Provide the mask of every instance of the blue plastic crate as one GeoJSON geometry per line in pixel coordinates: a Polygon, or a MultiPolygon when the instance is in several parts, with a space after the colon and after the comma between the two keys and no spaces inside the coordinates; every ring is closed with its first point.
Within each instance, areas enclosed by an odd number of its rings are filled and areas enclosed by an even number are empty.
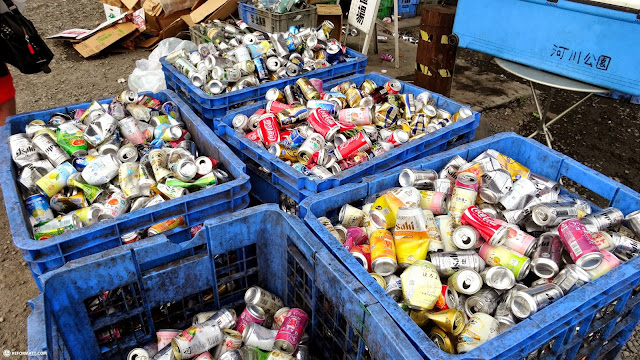
{"type": "Polygon", "coordinates": [[[248,26],[268,33],[287,32],[292,25],[301,28],[315,28],[317,21],[317,10],[315,6],[310,6],[304,9],[295,10],[287,13],[281,14],[274,13],[265,9],[260,9],[247,2],[243,1],[238,3],[238,10],[240,17],[248,26]]]}
{"type": "Polygon", "coordinates": [[[453,32],[458,36],[460,46],[585,82],[632,95],[640,95],[640,73],[633,70],[637,68],[640,49],[636,44],[640,35],[639,11],[637,2],[623,1],[618,3],[634,4],[635,9],[612,6],[597,1],[559,0],[458,0],[453,32]]]}
{"type": "Polygon", "coordinates": [[[300,206],[305,215],[304,220],[311,229],[331,251],[365,286],[384,307],[420,352],[427,359],[521,359],[555,340],[552,351],[540,359],[592,359],[614,358],[628,340],[640,317],[640,258],[633,259],[619,266],[595,281],[582,287],[518,324],[506,332],[464,355],[449,355],[439,350],[423,331],[397,305],[354,258],[340,244],[316,218],[323,216],[336,219],[341,206],[348,203],[356,203],[367,196],[389,188],[399,186],[398,176],[402,168],[441,170],[453,156],[458,155],[469,161],[487,149],[494,149],[513,158],[536,173],[555,180],[563,178],[572,180],[609,201],[609,205],[619,208],[625,215],[640,208],[640,194],[587,167],[568,157],[548,148],[533,140],[521,137],[513,133],[503,133],[412,162],[386,172],[376,177],[365,178],[363,183],[345,185],[307,199],[300,206]],[[593,333],[598,335],[594,338],[587,338],[593,333]]]}
{"type": "Polygon", "coordinates": [[[306,331],[310,336],[310,351],[320,359],[420,359],[418,354],[384,310],[363,287],[324,247],[309,231],[301,220],[284,213],[272,204],[255,207],[206,221],[202,230],[189,242],[174,244],[161,234],[136,247],[129,245],[72,262],[43,276],[43,299],[36,299],[34,312],[29,316],[28,325],[29,351],[47,351],[51,354],[68,354],[75,359],[126,358],[130,348],[156,340],[155,331],[164,328],[187,328],[196,313],[224,307],[243,306],[245,290],[257,284],[282,298],[286,306],[302,308],[311,316],[306,331]],[[108,315],[104,310],[91,314],[87,307],[96,296],[115,289],[122,289],[122,293],[103,301],[103,307],[111,309],[108,315]],[[120,337],[105,344],[98,345],[96,333],[113,328],[120,328],[120,337]],[[219,294],[218,289],[225,284],[233,290],[219,294]],[[125,333],[124,326],[138,330],[125,333]],[[50,331],[55,323],[58,331],[50,331]],[[166,312],[158,311],[161,306],[166,312]]]}
{"type": "MultiPolygon", "coordinates": [[[[147,208],[132,212],[42,241],[33,240],[29,218],[19,193],[16,181],[18,172],[11,158],[8,141],[2,145],[4,150],[0,151],[0,163],[5,164],[0,180],[14,244],[20,250],[40,288],[38,276],[61,266],[71,260],[89,255],[121,245],[121,236],[131,232],[177,216],[184,216],[187,227],[172,230],[171,236],[174,241],[184,241],[190,237],[189,227],[201,223],[207,218],[245,208],[249,202],[248,193],[250,188],[249,181],[245,166],[231,151],[195,114],[176,94],[169,90],[151,95],[162,101],[174,101],[179,108],[182,118],[201,152],[219,160],[222,166],[232,177],[231,181],[147,208]]],[[[24,132],[26,124],[35,119],[48,120],[52,113],[88,108],[89,102],[47,110],[17,115],[9,118],[6,125],[0,128],[0,135],[7,139],[9,135],[24,132]]],[[[103,99],[100,103],[109,103],[112,99],[103,99]]]]}
{"type": "Polygon", "coordinates": [[[399,3],[398,8],[398,15],[403,18],[408,18],[415,17],[417,12],[417,5],[410,4],[408,5],[400,5],[399,3]]]}
{"type": "Polygon", "coordinates": [[[420,0],[398,0],[398,4],[399,6],[404,5],[418,5],[420,2],[420,0]]]}
{"type": "MultiPolygon", "coordinates": [[[[292,198],[298,203],[307,197],[343,184],[360,181],[365,176],[372,175],[417,158],[444,150],[448,142],[453,140],[457,143],[466,143],[472,139],[479,124],[480,114],[475,112],[472,117],[462,120],[423,137],[405,144],[371,160],[364,162],[342,172],[335,176],[322,180],[312,180],[271,154],[263,147],[253,142],[232,128],[231,124],[234,116],[239,113],[249,116],[259,109],[264,107],[267,102],[263,101],[243,108],[238,111],[221,119],[221,124],[218,128],[218,134],[244,162],[252,161],[268,170],[271,174],[270,183],[279,190],[292,198]]],[[[370,79],[381,85],[393,78],[380,74],[372,73],[365,75],[357,75],[342,79],[338,79],[324,84],[324,89],[328,90],[344,81],[350,80],[359,85],[366,79],[370,79]]],[[[437,106],[453,113],[457,112],[461,105],[452,100],[437,94],[433,94],[437,106]]],[[[402,88],[401,93],[411,93],[417,95],[425,90],[414,85],[402,82],[402,88]]]]}
{"type": "Polygon", "coordinates": [[[367,64],[367,57],[357,51],[347,48],[348,61],[330,66],[326,68],[314,70],[297,76],[268,82],[255,87],[247,88],[229,93],[216,95],[208,95],[201,89],[193,85],[189,79],[163,58],[160,59],[168,89],[173,90],[201,115],[206,124],[217,132],[219,119],[228,113],[235,112],[235,108],[248,101],[262,99],[268,90],[273,87],[282,88],[288,85],[292,85],[299,77],[318,78],[324,80],[328,80],[355,74],[363,74],[367,64]]]}

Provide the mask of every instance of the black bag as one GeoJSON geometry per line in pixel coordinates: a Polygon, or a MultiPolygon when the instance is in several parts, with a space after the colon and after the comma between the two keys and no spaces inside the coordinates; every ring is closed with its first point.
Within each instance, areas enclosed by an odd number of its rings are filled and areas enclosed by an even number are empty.
{"type": "Polygon", "coordinates": [[[3,0],[9,9],[9,12],[0,14],[0,61],[13,65],[23,73],[28,74],[43,72],[48,73],[51,71],[48,65],[52,60],[54,55],[39,35],[32,22],[25,18],[11,0],[3,0]]]}

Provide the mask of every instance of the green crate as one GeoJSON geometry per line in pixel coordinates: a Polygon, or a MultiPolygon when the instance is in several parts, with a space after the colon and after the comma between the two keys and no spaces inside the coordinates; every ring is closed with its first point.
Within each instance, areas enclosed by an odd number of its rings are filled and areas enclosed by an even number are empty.
{"type": "Polygon", "coordinates": [[[390,17],[393,10],[393,5],[389,6],[384,6],[384,7],[381,5],[378,10],[377,18],[382,19],[386,17],[390,17]]]}

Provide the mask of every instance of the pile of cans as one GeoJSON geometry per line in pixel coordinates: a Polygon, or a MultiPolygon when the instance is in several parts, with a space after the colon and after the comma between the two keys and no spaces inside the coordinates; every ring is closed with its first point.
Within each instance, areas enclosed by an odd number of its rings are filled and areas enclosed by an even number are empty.
{"type": "Polygon", "coordinates": [[[398,178],[400,186],[365,198],[362,208],[344,204],[334,225],[326,216],[318,219],[364,267],[441,349],[449,353],[466,353],[561,298],[582,285],[599,277],[640,253],[640,242],[623,234],[630,233],[621,227],[623,223],[635,233],[636,239],[640,234],[640,211],[627,214],[626,221],[620,210],[611,207],[594,211],[585,199],[562,190],[560,184],[533,173],[513,159],[491,149],[468,162],[459,156],[453,157],[442,171],[403,169],[398,178]]]}
{"type": "Polygon", "coordinates": [[[289,1],[291,0],[253,0],[250,2],[259,9],[264,9],[278,14],[282,14],[301,9],[309,8],[307,2],[303,0],[289,1]]]}
{"type": "Polygon", "coordinates": [[[200,26],[203,34],[209,42],[201,43],[195,51],[178,50],[166,56],[166,60],[173,65],[195,85],[211,96],[255,86],[268,81],[297,76],[302,73],[327,67],[331,65],[348,61],[345,48],[336,40],[331,38],[334,26],[330,21],[326,21],[317,29],[291,27],[288,32],[268,34],[252,30],[240,19],[236,25],[216,20],[200,26]]]}
{"type": "Polygon", "coordinates": [[[260,109],[250,116],[239,114],[233,118],[233,127],[251,140],[265,147],[273,154],[311,178],[324,179],[380,155],[395,148],[472,115],[471,109],[462,108],[453,115],[443,109],[436,108],[434,98],[426,91],[418,95],[400,93],[402,86],[398,80],[392,79],[383,84],[377,84],[369,78],[357,85],[352,81],[346,81],[327,92],[323,92],[322,80],[303,78],[281,90],[275,88],[269,89],[266,95],[268,102],[265,109],[260,109]]]}
{"type": "MultiPolygon", "coordinates": [[[[12,158],[19,171],[19,182],[35,240],[42,240],[132,211],[148,207],[205,188],[227,181],[230,176],[223,170],[217,168],[218,160],[205,156],[198,156],[198,150],[183,122],[178,107],[171,101],[163,103],[147,94],[141,96],[131,91],[124,91],[109,104],[91,103],[89,107],[68,113],[57,113],[45,120],[35,120],[26,125],[26,132],[12,135],[9,139],[12,158]]],[[[152,226],[145,232],[150,236],[184,225],[184,218],[178,217],[152,226]]],[[[142,234],[135,232],[122,237],[123,243],[135,242],[142,234]]]]}
{"type": "MultiPolygon", "coordinates": [[[[192,326],[182,331],[170,329],[161,329],[157,331],[157,341],[132,350],[128,355],[128,360],[143,359],[166,360],[172,359],[225,360],[309,360],[308,336],[304,331],[309,319],[305,311],[297,308],[285,307],[281,298],[259,287],[255,286],[248,289],[244,296],[246,306],[238,318],[234,309],[222,309],[217,311],[200,313],[194,316],[192,326]]],[[[108,334],[102,338],[107,340],[116,335],[108,334]]],[[[97,305],[93,311],[101,311],[97,305]]]]}

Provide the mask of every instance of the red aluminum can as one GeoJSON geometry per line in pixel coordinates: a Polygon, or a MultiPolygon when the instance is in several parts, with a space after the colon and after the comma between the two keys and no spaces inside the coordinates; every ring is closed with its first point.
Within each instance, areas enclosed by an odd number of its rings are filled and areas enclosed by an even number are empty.
{"type": "Polygon", "coordinates": [[[252,116],[254,115],[261,116],[267,113],[267,110],[263,108],[259,108],[261,109],[256,110],[252,116]]]}
{"type": "Polygon", "coordinates": [[[291,308],[287,314],[276,336],[274,344],[274,349],[287,354],[292,354],[296,350],[308,321],[308,315],[302,310],[298,308],[291,308]]]}
{"type": "Polygon", "coordinates": [[[362,131],[355,135],[344,143],[336,147],[334,154],[338,160],[345,159],[354,154],[360,151],[365,151],[371,148],[372,144],[368,136],[362,131]]]}
{"type": "Polygon", "coordinates": [[[362,245],[357,245],[351,248],[350,253],[355,257],[358,262],[360,262],[367,271],[370,272],[372,271],[371,266],[372,259],[371,258],[371,252],[369,244],[360,244],[362,245]]]}
{"type": "Polygon", "coordinates": [[[314,130],[324,137],[326,140],[331,141],[336,135],[340,129],[340,126],[336,122],[329,112],[325,110],[320,108],[316,108],[308,115],[307,120],[314,130]]]}
{"type": "Polygon", "coordinates": [[[570,219],[561,223],[558,227],[559,236],[564,246],[574,263],[585,270],[590,270],[598,267],[601,263],[604,256],[600,251],[593,238],[579,219],[570,219]]]}
{"type": "Polygon", "coordinates": [[[251,323],[255,323],[261,325],[265,320],[266,316],[264,310],[257,306],[253,305],[247,305],[244,310],[238,318],[236,324],[236,331],[242,333],[244,330],[247,324],[251,323]]]}
{"type": "Polygon", "coordinates": [[[384,84],[384,88],[388,94],[398,94],[401,90],[402,87],[400,82],[396,79],[392,79],[390,80],[384,84]]]}
{"type": "Polygon", "coordinates": [[[502,245],[506,240],[509,228],[505,225],[501,224],[496,221],[483,211],[476,206],[471,206],[466,209],[461,218],[461,224],[471,226],[476,229],[485,240],[495,247],[502,245]]]}
{"type": "Polygon", "coordinates": [[[260,138],[266,147],[274,143],[278,143],[281,139],[279,127],[279,123],[275,115],[269,113],[261,116],[258,129],[260,138]]]}
{"type": "Polygon", "coordinates": [[[261,140],[259,132],[260,132],[260,129],[258,128],[246,134],[245,137],[255,142],[260,142],[261,140]]]}
{"type": "Polygon", "coordinates": [[[473,190],[477,192],[479,191],[479,180],[477,175],[470,172],[462,172],[456,177],[455,186],[469,189],[473,190]]]}
{"type": "Polygon", "coordinates": [[[277,101],[268,101],[265,109],[267,113],[276,114],[280,112],[285,109],[294,107],[294,105],[287,104],[277,101]]]}

